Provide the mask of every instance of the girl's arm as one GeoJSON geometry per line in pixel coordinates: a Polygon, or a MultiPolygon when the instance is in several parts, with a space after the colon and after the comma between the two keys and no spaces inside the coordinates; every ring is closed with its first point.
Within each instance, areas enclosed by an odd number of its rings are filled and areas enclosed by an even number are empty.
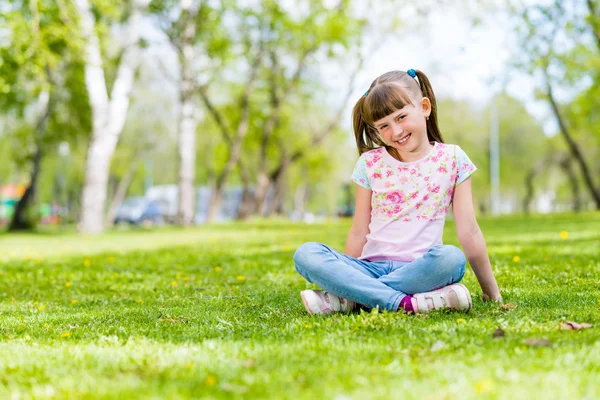
{"type": "Polygon", "coordinates": [[[473,206],[471,188],[471,178],[469,177],[457,186],[455,190],[453,202],[453,210],[458,238],[468,260],[478,280],[483,292],[483,299],[486,300],[490,299],[501,302],[502,298],[492,270],[487,251],[485,240],[476,220],[473,206]]]}
{"type": "Polygon", "coordinates": [[[372,191],[357,184],[356,194],[355,211],[352,226],[348,235],[344,252],[346,255],[357,258],[361,255],[364,246],[366,242],[366,236],[369,232],[369,226],[371,215],[371,197],[372,191]]]}

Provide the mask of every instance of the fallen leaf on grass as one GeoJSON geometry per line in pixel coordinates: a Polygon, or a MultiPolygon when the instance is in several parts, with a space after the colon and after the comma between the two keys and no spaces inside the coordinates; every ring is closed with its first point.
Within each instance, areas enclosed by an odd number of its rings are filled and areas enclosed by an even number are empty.
{"type": "Polygon", "coordinates": [[[499,328],[495,330],[492,335],[493,338],[501,338],[505,336],[505,331],[500,328],[499,328]]]}
{"type": "Polygon", "coordinates": [[[529,346],[534,347],[550,347],[553,345],[552,344],[549,340],[545,339],[541,339],[529,338],[531,339],[524,340],[524,342],[523,343],[529,346]]]}
{"type": "Polygon", "coordinates": [[[513,310],[517,308],[517,305],[516,305],[509,303],[505,303],[500,306],[500,309],[504,311],[509,311],[513,310]]]}
{"type": "Polygon", "coordinates": [[[582,329],[591,328],[592,326],[591,324],[583,322],[584,323],[578,323],[570,321],[565,321],[567,322],[561,322],[560,325],[560,329],[565,330],[575,330],[577,331],[582,329]]]}
{"type": "Polygon", "coordinates": [[[245,361],[244,361],[242,365],[246,368],[250,368],[255,366],[255,360],[253,359],[249,359],[245,361]]]}

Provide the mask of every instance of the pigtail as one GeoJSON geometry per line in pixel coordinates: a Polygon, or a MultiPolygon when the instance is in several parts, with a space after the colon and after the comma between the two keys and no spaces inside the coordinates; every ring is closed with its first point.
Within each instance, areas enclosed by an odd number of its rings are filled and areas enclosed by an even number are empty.
{"type": "Polygon", "coordinates": [[[352,115],[353,117],[353,125],[357,148],[360,156],[363,153],[385,145],[379,137],[375,128],[368,124],[364,119],[363,112],[363,108],[366,97],[362,95],[354,107],[352,115]]]}
{"type": "Polygon", "coordinates": [[[422,94],[423,97],[427,97],[431,103],[431,113],[427,121],[427,127],[428,139],[431,141],[435,141],[440,143],[444,143],[441,133],[439,129],[437,118],[437,108],[436,99],[433,90],[429,81],[426,75],[420,70],[416,70],[416,73],[422,94]]]}

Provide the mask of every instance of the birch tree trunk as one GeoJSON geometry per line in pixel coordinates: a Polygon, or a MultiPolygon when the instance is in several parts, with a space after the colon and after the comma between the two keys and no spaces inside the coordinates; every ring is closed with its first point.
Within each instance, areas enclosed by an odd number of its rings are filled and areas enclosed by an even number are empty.
{"type": "Polygon", "coordinates": [[[195,88],[193,65],[194,57],[194,42],[196,34],[196,16],[198,8],[193,6],[191,0],[181,0],[182,18],[184,22],[180,54],[180,61],[181,75],[179,87],[180,95],[180,105],[178,145],[179,165],[178,204],[177,221],[178,225],[188,226],[193,223],[195,210],[194,201],[194,189],[196,164],[196,130],[197,122],[194,116],[194,103],[193,95],[195,88]]]}
{"type": "Polygon", "coordinates": [[[138,64],[140,50],[138,43],[140,35],[139,26],[141,15],[140,9],[148,5],[149,0],[136,0],[133,11],[128,22],[130,44],[127,47],[120,62],[110,98],[109,97],[104,72],[99,39],[95,32],[95,21],[88,0],[76,0],[77,9],[80,16],[82,34],[85,40],[85,81],[92,113],[92,137],[87,153],[82,201],[82,212],[78,230],[82,233],[97,234],[104,230],[104,218],[110,162],[126,119],[134,77],[138,64]]]}

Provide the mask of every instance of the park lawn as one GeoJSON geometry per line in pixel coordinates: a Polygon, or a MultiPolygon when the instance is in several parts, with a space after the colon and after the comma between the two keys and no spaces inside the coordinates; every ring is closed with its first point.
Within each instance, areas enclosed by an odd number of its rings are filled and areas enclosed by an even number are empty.
{"type": "MultiPolygon", "coordinates": [[[[320,241],[342,250],[350,221],[332,221],[311,225],[278,221],[225,224],[178,230],[169,228],[152,231],[111,232],[99,237],[78,237],[70,233],[43,233],[24,235],[0,235],[0,398],[248,398],[329,399],[548,398],[600,398],[600,213],[576,215],[538,216],[480,220],[497,278],[508,309],[480,301],[481,291],[470,268],[463,281],[473,293],[474,309],[469,313],[434,312],[426,316],[381,312],[328,316],[310,316],[303,308],[298,291],[315,287],[305,282],[293,269],[292,258],[295,248],[305,241],[320,241]],[[594,327],[577,331],[560,330],[560,323],[565,321],[588,322],[594,327]],[[498,327],[504,331],[504,337],[492,337],[498,327]]],[[[451,220],[446,225],[445,243],[458,244],[451,220]]]]}

